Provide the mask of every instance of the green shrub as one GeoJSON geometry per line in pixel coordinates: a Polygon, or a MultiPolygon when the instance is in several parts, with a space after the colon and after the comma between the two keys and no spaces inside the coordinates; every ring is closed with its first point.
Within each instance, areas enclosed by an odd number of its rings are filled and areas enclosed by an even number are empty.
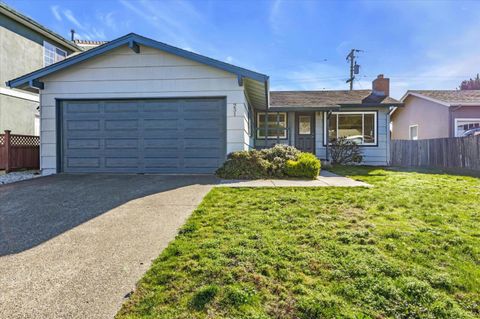
{"type": "Polygon", "coordinates": [[[212,286],[207,286],[202,288],[194,294],[190,304],[193,309],[197,310],[203,310],[206,304],[207,304],[214,299],[217,294],[219,290],[218,286],[210,285],[212,286]]]}
{"type": "Polygon", "coordinates": [[[215,172],[219,177],[229,179],[253,179],[264,178],[268,176],[268,170],[270,166],[269,162],[262,158],[262,154],[256,150],[252,150],[250,151],[244,151],[234,152],[229,154],[226,162],[215,172]]]}
{"type": "Polygon", "coordinates": [[[296,160],[301,152],[292,146],[281,145],[277,145],[271,148],[259,151],[255,150],[234,152],[229,155],[226,162],[218,169],[216,173],[219,177],[229,179],[252,179],[278,177],[285,177],[285,165],[288,160],[296,160]]]}
{"type": "Polygon", "coordinates": [[[260,150],[262,158],[268,161],[270,165],[268,170],[269,176],[274,177],[281,177],[285,176],[285,165],[288,160],[296,160],[301,153],[299,150],[294,147],[285,145],[278,144],[271,148],[260,150]]]}
{"type": "Polygon", "coordinates": [[[310,153],[301,153],[296,161],[294,160],[287,160],[285,167],[285,172],[288,176],[293,177],[303,177],[315,179],[318,175],[320,171],[321,165],[320,160],[314,155],[310,153]]]}

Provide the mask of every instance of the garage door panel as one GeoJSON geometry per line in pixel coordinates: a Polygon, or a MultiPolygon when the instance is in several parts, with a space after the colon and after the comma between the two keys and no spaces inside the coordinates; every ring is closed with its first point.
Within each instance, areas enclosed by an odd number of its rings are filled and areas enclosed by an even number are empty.
{"type": "Polygon", "coordinates": [[[96,138],[88,139],[83,138],[77,139],[72,138],[67,141],[67,148],[71,150],[74,149],[99,149],[100,147],[100,139],[96,138]]]}
{"type": "Polygon", "coordinates": [[[100,128],[100,121],[98,120],[67,120],[66,123],[67,129],[71,131],[74,130],[99,130],[100,128]]]}
{"type": "Polygon", "coordinates": [[[63,154],[62,167],[64,172],[163,173],[213,173],[225,158],[226,148],[226,107],[224,99],[182,99],[149,100],[76,101],[63,102],[62,147],[63,154]]]}
{"type": "Polygon", "coordinates": [[[129,149],[138,149],[139,145],[139,140],[135,138],[106,138],[105,141],[105,148],[108,149],[124,149],[122,150],[129,149]]]}
{"type": "Polygon", "coordinates": [[[100,158],[96,157],[70,157],[67,159],[67,163],[68,167],[75,168],[99,168],[100,166],[100,158]]]}
{"type": "Polygon", "coordinates": [[[125,119],[125,120],[118,119],[112,120],[114,119],[104,120],[105,125],[105,127],[104,125],[105,130],[137,130],[139,127],[139,121],[137,120],[129,120],[125,119]]]}
{"type": "Polygon", "coordinates": [[[178,161],[176,157],[146,157],[144,162],[146,168],[171,168],[178,169],[179,165],[178,161]]]}
{"type": "Polygon", "coordinates": [[[150,149],[155,148],[153,149],[164,148],[173,148],[177,149],[179,146],[180,140],[176,137],[168,139],[164,138],[152,138],[144,139],[144,145],[145,149],[150,149]]]}
{"type": "Polygon", "coordinates": [[[209,128],[207,129],[188,129],[188,130],[184,132],[184,138],[196,138],[200,136],[206,138],[217,138],[220,133],[220,130],[209,128]]]}
{"type": "Polygon", "coordinates": [[[120,113],[134,114],[139,112],[138,104],[139,103],[134,101],[132,102],[122,102],[116,101],[118,102],[105,102],[104,107],[104,111],[106,114],[113,113],[117,115],[120,113]]]}
{"type": "Polygon", "coordinates": [[[87,102],[76,102],[78,103],[73,103],[69,104],[69,108],[66,112],[67,116],[69,114],[74,114],[76,115],[80,113],[85,113],[89,114],[94,113],[99,113],[100,111],[100,105],[87,102]]]}
{"type": "Polygon", "coordinates": [[[185,167],[188,168],[210,168],[214,169],[218,167],[218,159],[214,158],[185,158],[185,167]]]}
{"type": "Polygon", "coordinates": [[[140,163],[138,157],[105,157],[105,167],[108,168],[129,168],[134,169],[138,168],[140,163]]]}
{"type": "Polygon", "coordinates": [[[156,129],[160,128],[165,129],[174,129],[176,130],[179,124],[179,123],[178,119],[146,119],[143,124],[145,129],[156,129]]]}

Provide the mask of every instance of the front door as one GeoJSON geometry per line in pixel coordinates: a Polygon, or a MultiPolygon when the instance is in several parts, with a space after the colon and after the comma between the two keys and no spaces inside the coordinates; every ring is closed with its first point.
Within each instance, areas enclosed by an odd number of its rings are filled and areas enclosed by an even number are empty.
{"type": "Polygon", "coordinates": [[[315,112],[297,112],[295,116],[295,147],[301,151],[306,152],[315,153],[315,112]]]}

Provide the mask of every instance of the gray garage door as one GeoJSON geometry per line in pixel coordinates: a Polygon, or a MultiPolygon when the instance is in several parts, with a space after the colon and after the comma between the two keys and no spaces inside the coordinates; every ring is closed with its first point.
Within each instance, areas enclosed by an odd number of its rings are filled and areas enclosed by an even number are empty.
{"type": "Polygon", "coordinates": [[[63,101],[61,105],[62,125],[62,171],[74,173],[87,172],[140,173],[212,173],[224,162],[226,151],[226,107],[224,99],[216,98],[207,99],[171,99],[147,100],[63,101]]]}

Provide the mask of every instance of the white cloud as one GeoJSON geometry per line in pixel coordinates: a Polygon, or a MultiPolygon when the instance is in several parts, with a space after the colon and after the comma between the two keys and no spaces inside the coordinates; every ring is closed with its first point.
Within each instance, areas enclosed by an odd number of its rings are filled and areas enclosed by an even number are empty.
{"type": "Polygon", "coordinates": [[[97,14],[97,18],[100,22],[101,23],[107,27],[113,30],[116,30],[117,28],[117,22],[114,17],[115,12],[109,12],[105,14],[101,13],[99,13],[97,14]]]}
{"type": "Polygon", "coordinates": [[[79,22],[70,9],[67,9],[63,10],[63,12],[64,15],[70,22],[74,24],[74,26],[80,29],[84,29],[83,25],[79,22]]]}
{"type": "Polygon", "coordinates": [[[62,21],[62,17],[60,12],[59,10],[59,6],[57,5],[53,5],[55,6],[51,6],[50,8],[52,12],[52,13],[57,21],[62,21]]]}
{"type": "Polygon", "coordinates": [[[195,34],[205,25],[209,23],[196,9],[193,5],[185,1],[159,1],[143,0],[133,3],[126,0],[118,0],[123,6],[135,14],[145,22],[154,27],[154,31],[159,35],[155,36],[162,42],[168,42],[180,47],[189,48],[201,46],[205,48],[206,44],[204,42],[200,42],[199,37],[195,34]]]}

